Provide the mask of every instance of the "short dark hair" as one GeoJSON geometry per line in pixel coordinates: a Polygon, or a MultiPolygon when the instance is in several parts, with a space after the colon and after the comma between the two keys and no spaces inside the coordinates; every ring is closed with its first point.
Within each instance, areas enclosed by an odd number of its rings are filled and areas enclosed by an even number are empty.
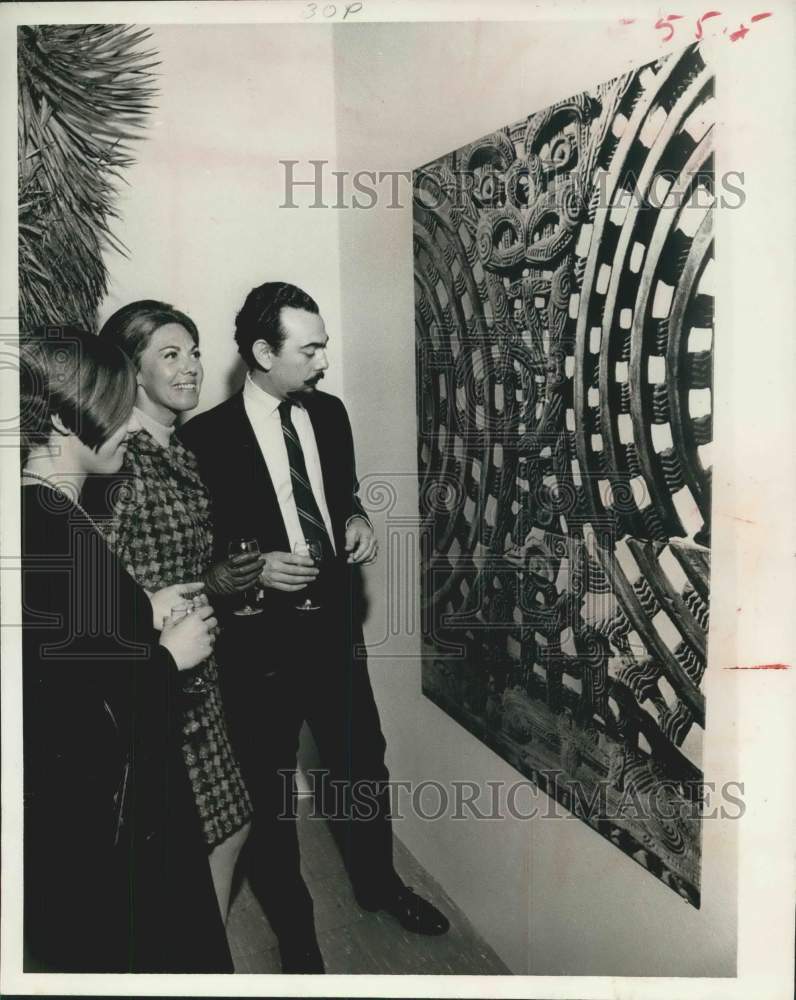
{"type": "Polygon", "coordinates": [[[183,326],[191,337],[195,345],[199,345],[199,334],[195,323],[189,316],[167,303],[155,300],[137,300],[117,310],[104,324],[99,333],[100,337],[111,341],[121,348],[137,367],[141,355],[148,345],[152,335],[163,326],[170,324],[177,324],[183,326]]]}
{"type": "Polygon", "coordinates": [[[299,309],[318,314],[320,309],[314,299],[295,285],[283,282],[268,282],[251,290],[236,318],[235,339],[240,354],[250,368],[260,367],[254,359],[252,349],[255,342],[262,339],[268,342],[275,354],[278,354],[285,339],[285,334],[280,319],[281,310],[286,307],[299,309]]]}
{"type": "Polygon", "coordinates": [[[117,346],[73,326],[35,328],[20,341],[20,429],[22,461],[24,465],[31,450],[48,442],[53,431],[52,416],[58,416],[66,428],[75,433],[85,445],[96,450],[129,419],[136,397],[135,372],[130,360],[117,346]]]}

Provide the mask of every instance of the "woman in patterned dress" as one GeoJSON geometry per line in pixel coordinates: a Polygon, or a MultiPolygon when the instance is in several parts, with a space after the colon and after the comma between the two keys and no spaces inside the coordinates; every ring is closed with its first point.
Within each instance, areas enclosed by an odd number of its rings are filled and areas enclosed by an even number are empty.
{"type": "MultiPolygon", "coordinates": [[[[193,456],[173,435],[178,415],[197,407],[203,374],[197,328],[188,316],[164,303],[145,299],[118,310],[103,326],[99,337],[115,342],[135,364],[137,375],[136,415],[143,429],[129,440],[122,473],[126,480],[122,488],[114,491],[113,517],[109,526],[109,542],[135,579],[150,592],[179,581],[204,580],[210,599],[244,590],[257,581],[263,562],[257,555],[238,555],[225,562],[211,566],[212,536],[208,496],[193,456]]],[[[201,678],[187,687],[190,707],[185,710],[183,753],[203,827],[221,915],[227,919],[235,864],[249,831],[252,806],[227,734],[215,659],[211,656],[200,669],[201,678]]]]}

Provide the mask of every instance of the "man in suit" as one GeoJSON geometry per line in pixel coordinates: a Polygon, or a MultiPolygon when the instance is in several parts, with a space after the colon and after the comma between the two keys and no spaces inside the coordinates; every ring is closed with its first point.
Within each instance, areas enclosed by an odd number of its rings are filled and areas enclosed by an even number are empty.
{"type": "Polygon", "coordinates": [[[385,744],[364,658],[353,655],[363,636],[354,600],[353,568],[376,558],[377,546],[373,528],[359,500],[351,429],[343,402],[316,389],[327,367],[327,334],[315,300],[294,285],[274,281],[252,289],[237,317],[235,340],[249,371],[242,392],[189,422],[181,432],[185,444],[195,452],[212,499],[216,552],[223,559],[231,539],[256,538],[265,557],[263,615],[245,617],[225,616],[218,647],[224,699],[233,743],[254,803],[255,819],[246,854],[249,881],[277,936],[284,972],[324,972],[314,928],[312,899],[301,877],[292,792],[300,727],[307,720],[319,750],[323,772],[320,798],[347,867],[357,901],[364,909],[388,911],[404,928],[423,934],[441,934],[449,928],[445,916],[403,884],[393,867],[388,774],[384,761],[385,744]],[[297,549],[306,541],[314,541],[324,554],[319,565],[297,549]],[[309,593],[316,610],[299,610],[309,593]]]}

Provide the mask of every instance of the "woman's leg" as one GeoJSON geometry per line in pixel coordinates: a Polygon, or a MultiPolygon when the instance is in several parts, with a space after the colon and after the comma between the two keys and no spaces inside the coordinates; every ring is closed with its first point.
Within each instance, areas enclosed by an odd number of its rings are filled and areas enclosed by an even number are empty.
{"type": "Polygon", "coordinates": [[[228,915],[233,878],[236,864],[242,848],[248,837],[251,823],[247,824],[213,849],[210,854],[209,861],[214,886],[222,919],[226,922],[228,915]]]}

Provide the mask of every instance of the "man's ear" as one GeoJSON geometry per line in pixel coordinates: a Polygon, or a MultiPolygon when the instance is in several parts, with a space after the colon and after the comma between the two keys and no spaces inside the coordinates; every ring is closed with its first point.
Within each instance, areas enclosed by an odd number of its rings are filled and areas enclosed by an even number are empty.
{"type": "Polygon", "coordinates": [[[273,350],[270,344],[264,339],[259,339],[252,344],[252,353],[256,361],[265,371],[269,371],[272,365],[273,354],[273,350]]]}
{"type": "Polygon", "coordinates": [[[65,426],[62,420],[58,414],[51,414],[50,418],[54,428],[57,433],[63,436],[69,436],[73,434],[71,430],[65,426]]]}

